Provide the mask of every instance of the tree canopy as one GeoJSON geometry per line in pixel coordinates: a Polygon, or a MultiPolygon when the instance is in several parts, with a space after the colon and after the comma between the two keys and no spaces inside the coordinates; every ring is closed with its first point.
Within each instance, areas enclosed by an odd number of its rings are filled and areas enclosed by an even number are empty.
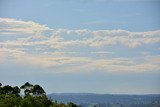
{"type": "Polygon", "coordinates": [[[47,96],[44,90],[41,86],[37,84],[35,85],[31,84],[28,82],[27,82],[19,88],[18,86],[13,86],[13,87],[9,85],[2,86],[1,82],[0,85],[0,107],[79,107],[76,104],[72,103],[65,104],[63,103],[58,103],[55,101],[53,101],[49,98],[47,96]],[[24,90],[24,95],[26,96],[20,96],[20,93],[21,89],[24,90]]]}

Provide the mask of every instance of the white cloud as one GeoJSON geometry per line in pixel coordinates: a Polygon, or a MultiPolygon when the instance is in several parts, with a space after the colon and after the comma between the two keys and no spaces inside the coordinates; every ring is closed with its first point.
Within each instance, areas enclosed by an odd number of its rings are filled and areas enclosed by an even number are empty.
{"type": "MultiPolygon", "coordinates": [[[[83,64],[83,65],[81,64],[78,66],[67,67],[69,68],[64,70],[66,70],[71,71],[69,70],[74,71],[88,71],[88,72],[92,71],[96,71],[111,72],[144,72],[148,71],[150,72],[155,71],[159,71],[160,69],[159,65],[160,65],[157,61],[159,61],[160,56],[154,56],[155,60],[156,61],[152,62],[153,60],[152,58],[148,59],[149,58],[145,57],[141,59],[133,60],[135,59],[125,58],[113,58],[109,59],[111,58],[101,59],[93,59],[89,61],[91,62],[87,63],[83,64]],[[144,60],[140,62],[139,62],[140,60],[144,60]]],[[[153,57],[152,55],[151,57],[153,57]]]]}
{"type": "Polygon", "coordinates": [[[142,72],[151,71],[149,72],[155,71],[159,71],[160,69],[159,64],[160,66],[159,59],[160,61],[160,56],[147,56],[140,58],[139,57],[133,58],[127,58],[123,57],[119,58],[119,57],[110,58],[106,57],[105,59],[99,59],[91,57],[86,57],[78,56],[80,57],[75,57],[68,55],[64,52],[58,52],[43,54],[39,55],[35,54],[28,54],[23,51],[25,50],[17,49],[0,49],[0,56],[1,60],[0,62],[1,64],[10,62],[15,63],[21,65],[26,64],[24,65],[32,66],[36,66],[43,69],[47,69],[49,72],[54,70],[55,68],[59,70],[58,72],[60,73],[63,72],[89,72],[94,71],[113,72],[142,72]]]}
{"type": "Polygon", "coordinates": [[[49,30],[49,28],[43,25],[41,25],[37,23],[30,21],[23,21],[14,19],[4,18],[0,18],[0,34],[2,31],[2,34],[7,33],[5,34],[9,33],[14,34],[21,33],[36,34],[40,33],[45,30],[49,30]]]}
{"type": "Polygon", "coordinates": [[[159,61],[160,56],[156,55],[154,56],[150,56],[146,54],[141,58],[138,56],[132,58],[122,57],[114,57],[116,56],[109,57],[108,54],[112,55],[116,52],[109,52],[104,50],[105,46],[113,46],[121,44],[127,46],[131,48],[136,47],[147,44],[160,43],[160,30],[155,31],[139,32],[132,32],[124,30],[118,29],[120,30],[95,30],[81,29],[77,30],[63,29],[52,29],[46,26],[30,21],[25,21],[13,19],[4,18],[0,18],[0,60],[1,58],[0,64],[9,62],[21,65],[22,64],[37,66],[53,71],[53,69],[59,69],[60,72],[78,72],[76,71],[83,72],[97,71],[114,72],[122,72],[126,71],[131,72],[160,71],[159,63],[158,59],[159,61]],[[93,48],[95,50],[89,50],[86,52],[80,51],[84,48],[88,49],[87,47],[93,48]],[[81,53],[90,55],[91,56],[83,55],[79,54],[81,53]],[[79,50],[77,53],[77,49],[79,50]]]}
{"type": "Polygon", "coordinates": [[[85,42],[91,46],[97,47],[100,46],[110,45],[121,44],[125,45],[129,47],[135,47],[140,45],[152,43],[156,43],[160,42],[160,30],[155,31],[141,32],[131,32],[123,30],[96,30],[98,31],[93,31],[93,33],[94,37],[92,38],[87,39],[85,42]]]}
{"type": "Polygon", "coordinates": [[[0,35],[5,35],[5,36],[13,34],[16,35],[20,35],[14,40],[8,40],[0,43],[2,44],[15,45],[15,41],[17,45],[40,45],[40,44],[44,45],[48,45],[54,48],[62,48],[67,46],[80,45],[87,45],[93,47],[99,47],[103,46],[110,45],[122,44],[129,47],[136,47],[145,44],[156,43],[160,42],[160,30],[155,31],[139,32],[131,32],[124,30],[89,30],[83,29],[78,30],[62,29],[52,29],[40,24],[29,21],[24,21],[13,19],[0,18],[0,27],[1,27],[0,31],[0,35]],[[45,36],[45,31],[49,31],[50,35],[49,36],[45,36]],[[23,37],[21,36],[26,35],[28,36],[23,37]],[[23,38],[23,41],[19,41],[22,40],[23,38]]]}

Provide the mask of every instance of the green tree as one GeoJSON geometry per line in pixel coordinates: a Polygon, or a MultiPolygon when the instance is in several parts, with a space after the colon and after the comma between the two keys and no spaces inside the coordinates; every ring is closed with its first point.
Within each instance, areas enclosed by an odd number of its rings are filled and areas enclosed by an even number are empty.
{"type": "Polygon", "coordinates": [[[20,103],[22,99],[21,97],[13,94],[0,94],[0,107],[19,107],[20,103]]]}
{"type": "Polygon", "coordinates": [[[52,101],[48,99],[46,95],[38,96],[33,96],[29,95],[25,97],[21,102],[21,107],[50,107],[52,105],[52,101]]]}
{"type": "Polygon", "coordinates": [[[19,87],[17,86],[13,87],[8,85],[2,87],[1,83],[0,86],[0,107],[78,107],[77,105],[71,102],[67,104],[62,103],[58,103],[57,101],[54,102],[50,99],[49,99],[45,93],[44,89],[41,86],[37,85],[33,85],[28,82],[25,83],[25,84],[21,86],[21,89],[24,89],[25,97],[23,98],[19,95],[20,91],[19,87]]]}
{"type": "Polygon", "coordinates": [[[70,102],[66,104],[68,105],[66,106],[71,107],[79,107],[77,105],[71,102],[70,102]]]}
{"type": "Polygon", "coordinates": [[[42,103],[42,102],[37,99],[35,99],[37,98],[30,95],[27,95],[21,102],[21,107],[44,107],[42,103]]]}

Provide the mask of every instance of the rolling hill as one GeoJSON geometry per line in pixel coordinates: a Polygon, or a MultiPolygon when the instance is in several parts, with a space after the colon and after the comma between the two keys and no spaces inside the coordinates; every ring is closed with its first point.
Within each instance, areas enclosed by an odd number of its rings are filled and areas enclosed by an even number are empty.
{"type": "MultiPolygon", "coordinates": [[[[127,105],[129,107],[152,107],[152,105],[159,104],[160,100],[160,95],[123,95],[107,94],[101,94],[85,93],[54,93],[47,96],[51,97],[54,100],[58,100],[56,101],[65,103],[69,102],[73,102],[77,104],[82,106],[82,107],[94,105],[106,107],[110,107],[110,105],[118,105],[114,107],[123,107],[123,105],[127,105]]],[[[156,107],[160,107],[160,106],[154,106],[156,107]]]]}

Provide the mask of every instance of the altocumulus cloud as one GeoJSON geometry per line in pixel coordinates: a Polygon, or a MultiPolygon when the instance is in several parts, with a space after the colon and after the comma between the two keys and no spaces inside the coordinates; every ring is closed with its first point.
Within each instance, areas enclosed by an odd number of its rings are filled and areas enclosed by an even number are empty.
{"type": "Polygon", "coordinates": [[[14,19],[4,18],[0,18],[0,64],[2,65],[10,63],[21,65],[26,64],[24,65],[30,66],[30,65],[34,66],[38,66],[52,72],[89,72],[93,71],[116,72],[135,72],[156,71],[160,70],[159,64],[160,56],[158,55],[151,55],[147,54],[140,57],[139,56],[135,56],[131,58],[129,57],[116,57],[111,54],[119,54],[113,51],[106,51],[107,46],[113,47],[121,44],[125,48],[129,48],[133,49],[143,45],[158,44],[160,41],[160,30],[153,31],[139,32],[132,32],[120,29],[114,30],[97,30],[79,29],[75,30],[69,29],[53,29],[41,24],[30,21],[25,21],[14,19]],[[85,49],[88,51],[83,51],[85,49]]]}

